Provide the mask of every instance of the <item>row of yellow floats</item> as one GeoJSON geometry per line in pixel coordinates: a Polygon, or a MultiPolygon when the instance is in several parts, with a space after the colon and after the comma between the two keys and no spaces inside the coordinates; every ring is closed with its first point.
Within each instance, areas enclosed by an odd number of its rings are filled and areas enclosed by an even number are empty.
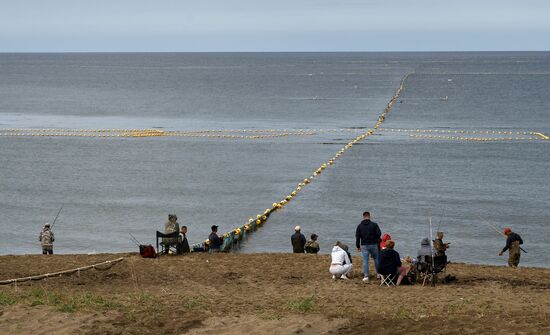
{"type": "Polygon", "coordinates": [[[299,130],[295,131],[277,132],[258,130],[243,133],[256,133],[252,135],[241,135],[242,132],[230,130],[226,131],[219,130],[213,131],[165,131],[154,129],[123,129],[119,130],[115,129],[98,129],[94,130],[76,129],[4,129],[0,130],[0,136],[25,137],[86,137],[109,138],[132,137],[132,138],[151,137],[164,137],[168,136],[177,137],[191,137],[214,138],[237,139],[249,139],[274,138],[292,136],[308,136],[315,135],[317,132],[299,130]]]}
{"type": "MultiPolygon", "coordinates": [[[[477,137],[455,136],[431,135],[421,135],[411,134],[408,136],[423,139],[435,139],[457,141],[463,141],[486,142],[493,142],[514,141],[532,141],[541,140],[541,138],[534,137],[477,137]]],[[[548,140],[548,138],[542,138],[544,140],[548,140]]]]}
{"type": "Polygon", "coordinates": [[[409,136],[418,138],[445,139],[450,139],[480,141],[491,141],[514,140],[549,140],[550,137],[544,133],[532,131],[516,131],[508,130],[510,131],[496,130],[475,130],[453,129],[413,129],[391,128],[385,128],[379,130],[389,132],[397,132],[429,134],[429,135],[411,135],[409,136]],[[477,137],[455,136],[449,136],[439,135],[438,134],[472,135],[477,135],[477,137]],[[479,135],[494,135],[497,137],[480,137],[479,135]],[[517,135],[523,135],[523,137],[518,137],[517,135]],[[432,133],[436,133],[437,135],[431,135],[432,133]],[[511,135],[516,135],[515,138],[511,135]],[[529,137],[524,137],[525,136],[531,136],[529,137]]]}
{"type": "MultiPolygon", "coordinates": [[[[133,137],[159,137],[163,136],[217,138],[232,139],[250,139],[273,138],[291,136],[309,136],[321,133],[354,132],[364,133],[364,129],[356,128],[310,129],[214,129],[183,131],[165,131],[157,129],[48,129],[26,128],[12,128],[8,129],[0,129],[0,136],[10,136],[15,137],[20,136],[59,137],[95,137],[100,138],[133,137]],[[254,134],[252,135],[240,135],[242,134],[254,134]]],[[[478,135],[477,137],[439,136],[434,135],[428,136],[412,136],[417,138],[438,139],[450,139],[478,141],[530,140],[538,139],[549,140],[549,136],[543,133],[533,131],[475,130],[453,129],[414,129],[392,128],[380,128],[379,131],[388,132],[396,132],[430,134],[478,135]],[[479,135],[496,135],[498,138],[490,137],[479,137],[479,135]],[[518,138],[517,135],[524,135],[518,138]]]]}
{"type": "MultiPolygon", "coordinates": [[[[223,243],[221,247],[221,251],[229,251],[241,241],[248,234],[254,231],[259,227],[266,223],[270,215],[281,209],[291,201],[295,197],[299,194],[306,185],[310,184],[313,180],[321,175],[325,169],[332,165],[354,145],[372,135],[380,127],[395,104],[403,89],[406,80],[410,74],[407,74],[401,81],[399,86],[375,124],[374,129],[370,129],[358,136],[348,143],[342,148],[332,157],[327,161],[323,163],[313,172],[311,176],[298,183],[295,189],[278,202],[274,202],[271,207],[253,217],[249,218],[247,223],[228,232],[223,235],[223,243]]],[[[203,242],[193,245],[193,249],[198,250],[208,249],[209,241],[208,239],[203,242]]]]}

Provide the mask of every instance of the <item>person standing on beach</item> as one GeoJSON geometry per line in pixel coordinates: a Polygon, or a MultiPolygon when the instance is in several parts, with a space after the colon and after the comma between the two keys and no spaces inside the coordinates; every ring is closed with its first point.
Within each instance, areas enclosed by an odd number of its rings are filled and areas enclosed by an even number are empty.
{"type": "Polygon", "coordinates": [[[53,243],[55,240],[54,234],[51,230],[50,225],[49,223],[46,223],[43,228],[43,229],[39,235],[39,238],[38,238],[41,243],[42,249],[42,254],[46,255],[47,254],[53,254],[53,243]]]}
{"type": "Polygon", "coordinates": [[[304,247],[305,247],[306,242],[306,238],[305,237],[301,232],[301,226],[297,226],[294,228],[295,232],[291,237],[291,242],[293,249],[293,253],[304,253],[305,251],[304,247]]]}
{"type": "Polygon", "coordinates": [[[446,255],[446,251],[449,247],[449,243],[443,243],[444,232],[437,232],[436,234],[436,238],[433,242],[433,247],[435,252],[435,256],[444,256],[446,255]]]}
{"type": "Polygon", "coordinates": [[[507,237],[506,245],[499,254],[501,257],[505,251],[509,250],[508,266],[512,267],[518,267],[520,260],[520,245],[523,244],[523,241],[519,234],[515,233],[509,228],[505,228],[503,232],[507,237]]]}
{"type": "Polygon", "coordinates": [[[375,264],[375,271],[378,266],[379,243],[381,240],[381,232],[378,224],[370,220],[370,212],[364,212],[362,222],[357,226],[356,233],[356,250],[361,252],[363,257],[363,263],[364,276],[363,281],[369,283],[369,254],[373,257],[375,264]]]}

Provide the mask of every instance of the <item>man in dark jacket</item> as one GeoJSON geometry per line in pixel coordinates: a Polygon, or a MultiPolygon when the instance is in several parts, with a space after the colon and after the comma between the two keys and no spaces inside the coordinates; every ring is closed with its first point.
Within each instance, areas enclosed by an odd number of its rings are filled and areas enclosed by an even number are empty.
{"type": "Polygon", "coordinates": [[[178,244],[177,252],[178,254],[189,253],[190,251],[190,249],[188,241],[186,236],[187,232],[187,227],[182,225],[180,235],[180,240],[178,244]]]}
{"type": "Polygon", "coordinates": [[[356,249],[362,253],[363,259],[364,276],[363,281],[369,283],[369,253],[373,257],[375,264],[375,271],[378,265],[378,252],[379,254],[378,246],[380,241],[381,233],[380,229],[377,223],[370,221],[370,212],[363,212],[363,221],[357,226],[356,233],[356,249]]]}
{"type": "Polygon", "coordinates": [[[209,250],[212,252],[219,252],[223,241],[222,240],[217,234],[218,229],[218,225],[213,225],[211,228],[212,232],[209,236],[209,250]]]}
{"type": "Polygon", "coordinates": [[[304,253],[305,251],[304,247],[305,247],[306,242],[306,238],[305,237],[301,232],[301,227],[296,225],[295,229],[295,233],[291,236],[291,241],[294,253],[304,253]]]}
{"type": "Polygon", "coordinates": [[[520,245],[524,243],[519,234],[512,232],[510,228],[505,228],[503,233],[507,236],[506,245],[499,254],[501,257],[505,251],[509,250],[508,266],[512,267],[516,267],[519,265],[520,257],[520,245]]]}

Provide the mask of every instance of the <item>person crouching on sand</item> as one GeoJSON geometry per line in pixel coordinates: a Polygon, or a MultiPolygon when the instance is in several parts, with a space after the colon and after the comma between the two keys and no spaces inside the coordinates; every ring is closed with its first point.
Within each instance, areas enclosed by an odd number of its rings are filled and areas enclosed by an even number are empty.
{"type": "Polygon", "coordinates": [[[39,235],[39,238],[38,238],[41,243],[42,249],[42,254],[46,255],[47,254],[53,254],[53,243],[55,240],[54,233],[51,231],[49,223],[46,223],[43,228],[43,229],[39,235]]]}
{"type": "Polygon", "coordinates": [[[520,257],[520,245],[524,243],[519,234],[512,232],[510,228],[505,228],[503,234],[507,236],[506,245],[499,254],[501,257],[505,251],[509,250],[508,266],[512,267],[516,267],[519,265],[520,257]]]}
{"type": "Polygon", "coordinates": [[[338,275],[342,279],[348,279],[347,274],[352,270],[352,264],[347,252],[343,249],[344,245],[339,241],[337,241],[331,252],[331,263],[329,271],[332,275],[332,279],[336,279],[338,275]]]}

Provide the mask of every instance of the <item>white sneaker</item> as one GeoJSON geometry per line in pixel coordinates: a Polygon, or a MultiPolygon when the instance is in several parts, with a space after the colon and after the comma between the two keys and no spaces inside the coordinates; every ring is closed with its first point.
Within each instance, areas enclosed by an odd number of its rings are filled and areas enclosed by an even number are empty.
{"type": "Polygon", "coordinates": [[[334,275],[332,275],[332,280],[336,280],[336,276],[334,275]]]}
{"type": "Polygon", "coordinates": [[[362,280],[363,282],[368,283],[369,283],[369,278],[368,277],[364,277],[362,280]]]}
{"type": "Polygon", "coordinates": [[[344,274],[343,275],[342,274],[340,278],[346,280],[350,279],[344,274]]]}

